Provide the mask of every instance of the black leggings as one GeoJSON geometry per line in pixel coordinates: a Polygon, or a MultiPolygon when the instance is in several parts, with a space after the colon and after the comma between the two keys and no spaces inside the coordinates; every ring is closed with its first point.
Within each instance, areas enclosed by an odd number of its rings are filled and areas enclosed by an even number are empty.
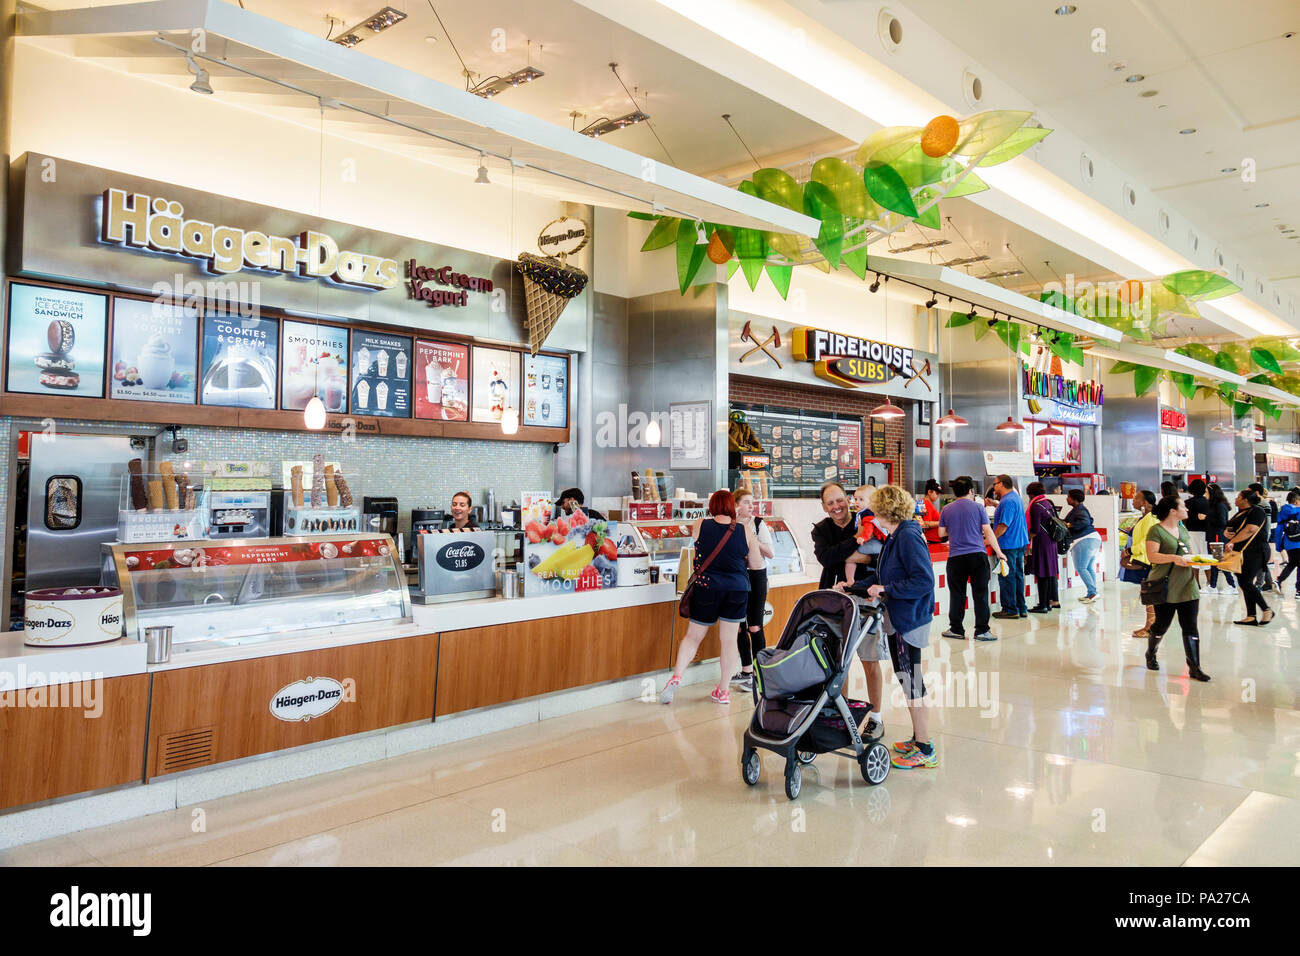
{"type": "MultiPolygon", "coordinates": [[[[1290,549],[1285,552],[1287,556],[1288,562],[1286,566],[1279,575],[1277,579],[1278,586],[1284,582],[1293,570],[1300,570],[1300,548],[1295,549],[1290,549]]],[[[1297,575],[1297,587],[1300,587],[1300,572],[1297,575]]]]}
{"type": "Polygon", "coordinates": [[[1257,610],[1264,611],[1269,609],[1258,589],[1257,580],[1266,563],[1266,558],[1256,553],[1247,552],[1243,557],[1242,570],[1239,576],[1239,584],[1245,598],[1247,617],[1254,617],[1257,610]]]}
{"type": "Polygon", "coordinates": [[[765,569],[753,570],[749,570],[750,588],[747,609],[747,621],[738,630],[737,639],[742,668],[752,667],[756,654],[766,647],[763,618],[765,614],[766,600],[768,589],[768,575],[765,569]],[[748,629],[757,626],[757,631],[748,629]]]}
{"type": "Polygon", "coordinates": [[[924,697],[925,691],[921,669],[921,649],[905,642],[900,634],[896,632],[888,636],[888,644],[892,663],[897,677],[908,700],[916,700],[924,697]]]}
{"type": "Polygon", "coordinates": [[[1155,620],[1148,630],[1151,637],[1160,638],[1167,632],[1176,614],[1184,638],[1199,638],[1197,619],[1199,607],[1199,599],[1185,602],[1159,604],[1155,606],[1155,620]]]}
{"type": "Polygon", "coordinates": [[[1055,575],[1050,577],[1034,576],[1037,583],[1038,601],[1038,607],[1048,607],[1053,602],[1059,602],[1058,589],[1058,579],[1055,575]]]}

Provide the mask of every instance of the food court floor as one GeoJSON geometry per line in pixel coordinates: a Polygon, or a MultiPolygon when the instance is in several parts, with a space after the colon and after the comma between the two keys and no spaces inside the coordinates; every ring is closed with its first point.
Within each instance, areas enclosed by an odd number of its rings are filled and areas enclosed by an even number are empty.
{"type": "MultiPolygon", "coordinates": [[[[944,622],[936,618],[925,678],[947,695],[932,718],[941,763],[937,770],[894,771],[878,788],[865,785],[852,762],[826,754],[805,770],[803,795],[792,804],[783,793],[780,760],[767,755],[757,787],[744,786],[738,768],[739,738],[751,710],[740,693],[728,710],[707,700],[711,683],[688,685],[671,707],[632,701],[263,790],[185,808],[3,852],[0,863],[69,865],[786,864],[1300,864],[1300,664],[1297,604],[1290,583],[1276,620],[1266,628],[1232,626],[1243,613],[1241,597],[1207,596],[1201,603],[1203,666],[1215,679],[1207,685],[1188,682],[1178,635],[1162,649],[1159,674],[1143,669],[1142,643],[1127,636],[1141,616],[1133,588],[1108,584],[1098,605],[1083,606],[1067,595],[1063,613],[997,624],[1000,642],[976,645],[939,638],[944,622]]],[[[895,706],[886,712],[886,742],[906,737],[906,716],[895,706]]]]}

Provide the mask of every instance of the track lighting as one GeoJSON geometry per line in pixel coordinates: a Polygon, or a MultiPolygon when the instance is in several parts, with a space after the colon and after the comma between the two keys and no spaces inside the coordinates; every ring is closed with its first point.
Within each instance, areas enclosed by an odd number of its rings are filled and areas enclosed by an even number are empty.
{"type": "Polygon", "coordinates": [[[875,279],[869,287],[869,291],[872,293],[878,292],[882,279],[880,275],[876,273],[875,279]]]}
{"type": "Polygon", "coordinates": [[[578,132],[593,138],[649,120],[650,116],[642,111],[638,110],[615,119],[601,118],[578,132]]]}
{"type": "Polygon", "coordinates": [[[967,316],[969,320],[973,321],[977,316],[976,309],[973,304],[967,316]]]}
{"type": "Polygon", "coordinates": [[[331,41],[349,49],[353,48],[369,36],[373,36],[401,22],[407,18],[407,14],[390,6],[385,6],[374,14],[343,33],[331,41]]]}
{"type": "Polygon", "coordinates": [[[937,296],[931,291],[931,298],[925,303],[925,307],[927,310],[935,308],[937,304],[937,296]]]}
{"type": "Polygon", "coordinates": [[[491,98],[503,91],[529,83],[545,75],[543,72],[527,65],[523,68],[505,76],[494,76],[487,79],[472,88],[470,92],[485,98],[491,98]]]}
{"type": "Polygon", "coordinates": [[[210,83],[210,77],[208,72],[197,64],[193,56],[187,53],[186,58],[187,66],[196,78],[189,88],[195,92],[210,95],[214,93],[210,83]]]}

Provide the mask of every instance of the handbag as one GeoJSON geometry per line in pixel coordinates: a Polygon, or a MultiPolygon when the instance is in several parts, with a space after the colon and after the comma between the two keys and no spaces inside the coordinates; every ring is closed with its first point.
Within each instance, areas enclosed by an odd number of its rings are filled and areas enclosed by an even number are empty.
{"type": "Polygon", "coordinates": [[[691,593],[697,582],[699,576],[712,562],[725,546],[736,527],[736,522],[733,520],[717,545],[704,561],[695,567],[690,576],[688,583],[679,600],[679,617],[690,618],[690,599],[691,593]]]}
{"type": "Polygon", "coordinates": [[[1225,553],[1222,559],[1218,562],[1217,567],[1222,571],[1235,574],[1241,574],[1245,550],[1259,533],[1263,525],[1257,526],[1256,530],[1240,549],[1233,545],[1233,550],[1225,553]]]}
{"type": "Polygon", "coordinates": [[[1159,578],[1149,577],[1140,583],[1140,601],[1145,606],[1150,606],[1168,603],[1170,573],[1167,573],[1159,578]]]}

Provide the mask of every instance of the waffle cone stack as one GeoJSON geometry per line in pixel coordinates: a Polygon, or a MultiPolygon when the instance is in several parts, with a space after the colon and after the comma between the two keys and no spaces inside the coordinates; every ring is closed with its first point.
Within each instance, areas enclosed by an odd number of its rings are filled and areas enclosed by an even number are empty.
{"type": "Polygon", "coordinates": [[[536,355],[563,312],[570,299],[548,291],[529,277],[523,276],[526,304],[528,338],[531,354],[536,355]]]}

